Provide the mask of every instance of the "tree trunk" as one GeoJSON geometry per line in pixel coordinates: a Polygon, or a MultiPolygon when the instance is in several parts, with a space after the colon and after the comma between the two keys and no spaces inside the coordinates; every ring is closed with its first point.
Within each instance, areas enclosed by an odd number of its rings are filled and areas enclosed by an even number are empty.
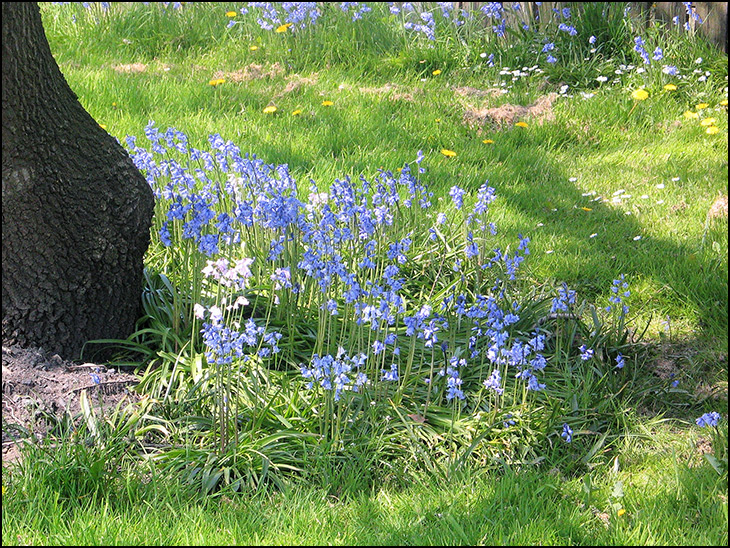
{"type": "Polygon", "coordinates": [[[2,2],[2,343],[41,347],[69,359],[78,358],[84,343],[94,338],[125,338],[132,332],[140,310],[144,254],[149,244],[149,229],[154,206],[153,193],[120,144],[102,129],[82,107],[54,61],[43,29],[38,4],[25,2],[2,2]]]}

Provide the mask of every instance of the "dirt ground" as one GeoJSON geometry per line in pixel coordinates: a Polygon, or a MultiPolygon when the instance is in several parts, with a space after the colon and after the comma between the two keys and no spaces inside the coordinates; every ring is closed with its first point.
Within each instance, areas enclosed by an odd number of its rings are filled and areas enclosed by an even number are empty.
{"type": "Polygon", "coordinates": [[[105,409],[114,409],[122,399],[136,399],[137,395],[131,389],[138,381],[137,377],[129,373],[117,371],[100,364],[88,363],[75,363],[63,360],[59,355],[49,355],[41,349],[35,348],[25,349],[13,346],[2,346],[2,463],[14,461],[19,455],[19,441],[30,436],[42,439],[66,416],[78,419],[81,411],[79,403],[81,391],[86,390],[97,409],[100,399],[105,409]],[[95,397],[100,390],[102,399],[95,397]]]}

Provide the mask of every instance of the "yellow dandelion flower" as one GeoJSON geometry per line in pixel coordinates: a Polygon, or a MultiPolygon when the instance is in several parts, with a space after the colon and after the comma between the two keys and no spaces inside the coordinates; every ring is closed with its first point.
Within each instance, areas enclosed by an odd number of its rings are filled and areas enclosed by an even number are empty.
{"type": "Polygon", "coordinates": [[[624,515],[626,512],[627,511],[623,508],[622,508],[618,510],[617,514],[619,517],[624,515]]]}
{"type": "Polygon", "coordinates": [[[592,210],[592,209],[587,207],[581,207],[581,209],[587,212],[593,211],[592,210]]]}
{"type": "Polygon", "coordinates": [[[441,119],[439,118],[437,118],[433,121],[435,121],[435,123],[440,123],[441,121],[441,119]]]}
{"type": "Polygon", "coordinates": [[[723,106],[727,107],[728,105],[728,99],[725,99],[719,102],[720,107],[721,106],[723,106]]]}
{"type": "Polygon", "coordinates": [[[269,105],[263,109],[263,113],[267,114],[271,114],[277,111],[277,107],[273,105],[269,105]]]}
{"type": "Polygon", "coordinates": [[[276,28],[275,31],[277,33],[286,33],[290,26],[291,28],[292,23],[286,23],[276,28]]]}
{"type": "Polygon", "coordinates": [[[435,76],[440,74],[443,72],[439,69],[437,69],[432,72],[432,74],[435,76]]]}
{"type": "Polygon", "coordinates": [[[713,125],[708,127],[707,128],[705,131],[707,134],[712,135],[716,134],[720,131],[718,127],[713,125]]]}
{"type": "Polygon", "coordinates": [[[334,104],[333,101],[329,100],[326,100],[322,102],[322,106],[327,106],[325,107],[332,106],[334,104]]]}
{"type": "Polygon", "coordinates": [[[217,79],[212,79],[209,81],[209,85],[215,87],[225,82],[225,80],[224,78],[221,78],[217,79]]]}
{"type": "Polygon", "coordinates": [[[228,11],[227,13],[226,11],[226,16],[231,18],[236,16],[237,14],[237,12],[233,11],[228,11]]]}
{"type": "Polygon", "coordinates": [[[494,142],[493,140],[489,139],[484,139],[482,142],[485,144],[493,144],[494,142]]]}
{"type": "Polygon", "coordinates": [[[711,117],[703,119],[700,123],[700,125],[704,127],[711,126],[716,124],[716,118],[711,117]]]}
{"type": "Polygon", "coordinates": [[[443,149],[440,151],[444,156],[449,157],[454,157],[458,154],[457,153],[451,150],[447,149],[443,149]]]}
{"type": "Polygon", "coordinates": [[[101,128],[106,130],[107,126],[103,124],[99,124],[99,125],[101,128]]]}
{"type": "Polygon", "coordinates": [[[297,109],[292,112],[292,116],[296,116],[302,114],[302,110],[301,109],[297,109]]]}
{"type": "Polygon", "coordinates": [[[525,122],[520,121],[515,124],[515,126],[525,128],[529,127],[527,123],[525,122]]]}
{"type": "Polygon", "coordinates": [[[5,485],[2,485],[2,495],[5,495],[6,491],[7,490],[5,485]]]}
{"type": "Polygon", "coordinates": [[[695,112],[688,110],[684,112],[683,116],[687,119],[695,119],[699,117],[699,114],[695,112]]]}
{"type": "Polygon", "coordinates": [[[710,105],[707,103],[700,103],[696,105],[696,109],[698,109],[698,110],[707,108],[710,105]]]}
{"type": "Polygon", "coordinates": [[[645,90],[642,88],[643,89],[638,89],[632,92],[632,97],[636,100],[641,101],[646,99],[649,97],[649,93],[645,90]]]}
{"type": "Polygon", "coordinates": [[[255,45],[252,45],[249,47],[250,51],[255,51],[259,49],[259,46],[255,45]]]}
{"type": "Polygon", "coordinates": [[[673,91],[677,90],[677,86],[674,84],[670,84],[672,83],[664,85],[664,89],[668,91],[673,91]]]}

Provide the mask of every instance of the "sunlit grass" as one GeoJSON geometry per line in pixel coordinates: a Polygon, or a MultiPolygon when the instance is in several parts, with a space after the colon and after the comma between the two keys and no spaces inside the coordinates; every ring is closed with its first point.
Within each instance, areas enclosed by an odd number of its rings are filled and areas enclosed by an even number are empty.
{"type": "Polygon", "coordinates": [[[338,495],[321,488],[294,484],[285,492],[261,492],[250,497],[224,491],[211,498],[205,498],[153,475],[122,479],[109,489],[106,498],[83,497],[73,500],[62,500],[46,486],[43,468],[32,469],[26,478],[3,471],[3,544],[8,545],[278,545],[450,545],[727,545],[727,485],[703,460],[695,445],[703,433],[694,429],[689,436],[671,426],[657,424],[646,430],[644,437],[629,438],[615,455],[609,452],[592,472],[577,478],[562,478],[558,471],[504,468],[499,474],[474,472],[445,481],[423,476],[409,488],[378,487],[372,491],[338,495]],[[669,444],[677,449],[669,454],[662,448],[669,444]]]}

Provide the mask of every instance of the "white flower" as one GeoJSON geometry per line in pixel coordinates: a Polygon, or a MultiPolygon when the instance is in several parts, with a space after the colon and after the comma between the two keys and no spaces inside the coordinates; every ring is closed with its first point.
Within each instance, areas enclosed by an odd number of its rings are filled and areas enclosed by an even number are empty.
{"type": "Polygon", "coordinates": [[[202,305],[201,305],[197,303],[194,306],[194,314],[196,318],[200,319],[204,319],[205,309],[202,305]]]}
{"type": "Polygon", "coordinates": [[[219,323],[222,319],[222,312],[218,306],[214,306],[209,309],[210,313],[211,321],[214,323],[219,323]]]}

